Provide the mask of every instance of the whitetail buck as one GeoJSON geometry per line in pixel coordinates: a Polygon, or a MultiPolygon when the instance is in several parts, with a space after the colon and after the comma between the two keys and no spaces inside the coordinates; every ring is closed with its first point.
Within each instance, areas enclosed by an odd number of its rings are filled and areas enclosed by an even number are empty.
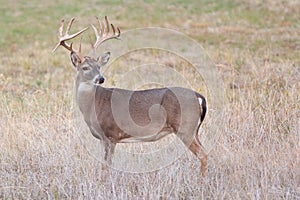
{"type": "MultiPolygon", "coordinates": [[[[71,60],[77,72],[76,85],[76,101],[92,134],[103,142],[105,149],[105,154],[104,158],[107,163],[111,162],[112,156],[117,143],[144,142],[156,141],[165,136],[172,133],[176,134],[183,142],[201,161],[201,173],[204,175],[206,171],[207,161],[207,156],[199,140],[198,135],[199,128],[206,114],[206,101],[204,97],[198,93],[189,89],[177,87],[133,91],[116,88],[105,88],[100,85],[105,81],[100,72],[100,68],[106,64],[110,57],[110,52],[105,53],[96,59],[81,54],[81,43],[78,51],[74,50],[71,44],[65,42],[76,37],[88,29],[86,28],[74,34],[69,34],[70,29],[74,20],[74,17],[68,25],[64,36],[63,34],[63,20],[59,29],[59,42],[53,51],[61,45],[71,52],[71,60]]],[[[120,30],[115,28],[113,24],[109,25],[107,17],[105,17],[105,23],[103,28],[101,21],[97,18],[101,30],[98,32],[95,26],[92,25],[96,36],[96,40],[92,50],[96,50],[98,46],[107,40],[120,37],[120,30]],[[112,29],[112,33],[110,33],[110,25],[112,29]]]]}

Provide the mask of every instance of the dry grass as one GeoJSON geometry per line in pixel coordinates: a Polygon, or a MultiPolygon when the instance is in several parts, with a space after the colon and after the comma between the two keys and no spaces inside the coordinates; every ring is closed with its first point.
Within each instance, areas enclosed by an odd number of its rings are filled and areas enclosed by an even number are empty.
{"type": "MultiPolygon", "coordinates": [[[[202,199],[300,199],[300,193],[300,60],[299,3],[295,1],[270,1],[265,3],[242,1],[210,1],[202,3],[178,1],[174,3],[166,2],[162,7],[158,1],[128,3],[125,7],[116,2],[94,3],[111,17],[116,11],[120,12],[112,20],[123,28],[147,26],[161,26],[173,28],[185,32],[200,42],[217,65],[222,76],[227,97],[221,135],[217,144],[210,153],[208,174],[205,179],[200,176],[200,162],[188,152],[169,166],[153,172],[141,173],[129,173],[116,170],[102,170],[100,162],[87,152],[78,135],[73,110],[73,81],[74,73],[67,55],[64,51],[52,55],[48,46],[54,46],[57,23],[61,16],[81,15],[83,19],[77,26],[80,26],[97,13],[102,12],[89,4],[77,2],[70,6],[58,1],[56,5],[49,2],[48,12],[55,11],[57,19],[49,19],[43,11],[47,10],[42,5],[37,6],[42,11],[32,10],[32,5],[13,1],[3,6],[1,31],[6,24],[6,30],[1,33],[0,97],[0,199],[48,198],[53,199],[202,199]],[[20,29],[10,21],[22,18],[20,29]],[[25,20],[23,14],[32,13],[25,20]],[[145,11],[157,14],[149,16],[145,11]],[[37,33],[39,28],[43,29],[42,34],[37,33]],[[30,37],[34,42],[27,42],[30,37]],[[37,18],[43,21],[36,23],[37,18]],[[133,8],[138,12],[132,13],[133,8]],[[178,17],[179,11],[183,15],[178,17]]],[[[209,114],[203,128],[204,135],[210,120],[209,114]]],[[[127,146],[120,146],[116,151],[121,151],[127,146]]]]}

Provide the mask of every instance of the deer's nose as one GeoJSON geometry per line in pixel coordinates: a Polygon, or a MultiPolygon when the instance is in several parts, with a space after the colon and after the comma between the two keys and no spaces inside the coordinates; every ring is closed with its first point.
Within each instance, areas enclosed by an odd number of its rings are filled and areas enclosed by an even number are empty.
{"type": "Polygon", "coordinates": [[[99,78],[99,84],[102,84],[105,80],[102,76],[99,78]]]}

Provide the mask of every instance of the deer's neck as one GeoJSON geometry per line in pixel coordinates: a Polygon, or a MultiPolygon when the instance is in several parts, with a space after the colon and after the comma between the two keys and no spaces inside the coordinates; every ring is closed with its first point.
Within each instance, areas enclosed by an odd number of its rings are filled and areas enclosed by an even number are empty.
{"type": "Polygon", "coordinates": [[[94,109],[95,102],[95,98],[96,86],[93,84],[85,82],[76,82],[76,100],[80,110],[84,116],[84,117],[86,121],[90,121],[90,114],[94,112],[90,112],[94,109]]]}

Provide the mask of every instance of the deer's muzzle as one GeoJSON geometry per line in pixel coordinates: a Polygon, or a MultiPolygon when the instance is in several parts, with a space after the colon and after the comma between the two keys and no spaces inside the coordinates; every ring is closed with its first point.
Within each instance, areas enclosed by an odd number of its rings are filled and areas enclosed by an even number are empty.
{"type": "Polygon", "coordinates": [[[104,83],[105,79],[103,78],[105,77],[99,76],[95,79],[94,83],[95,81],[95,84],[100,84],[104,83]]]}

